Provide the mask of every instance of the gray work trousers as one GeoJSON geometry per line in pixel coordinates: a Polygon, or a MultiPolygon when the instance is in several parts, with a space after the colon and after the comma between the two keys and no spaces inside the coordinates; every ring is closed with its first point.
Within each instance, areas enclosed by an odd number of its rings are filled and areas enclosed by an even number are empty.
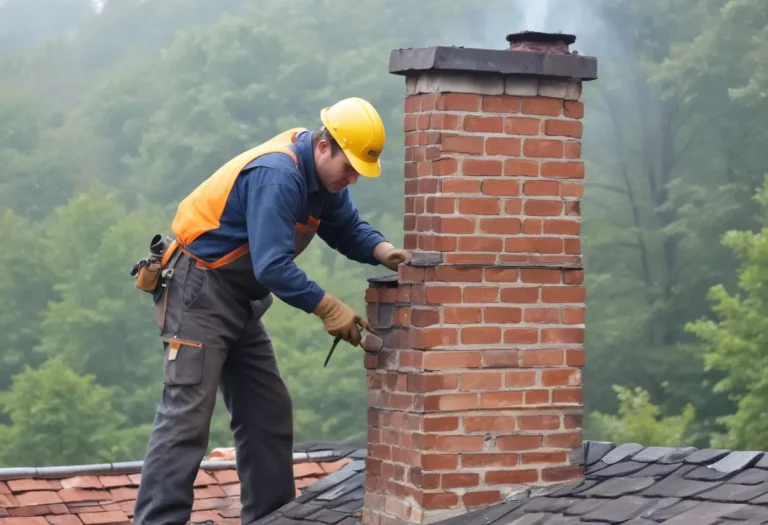
{"type": "Polygon", "coordinates": [[[241,524],[248,524],[291,501],[295,496],[292,462],[293,433],[292,402],[278,369],[272,345],[261,318],[272,302],[271,294],[259,302],[242,298],[238,284],[217,271],[199,268],[192,259],[183,254],[179,258],[168,286],[160,296],[155,298],[156,318],[159,324],[164,350],[163,388],[146,451],[135,507],[134,525],[183,525],[189,521],[194,500],[193,484],[201,462],[208,449],[210,424],[219,388],[231,418],[230,426],[234,437],[237,470],[241,485],[241,524]]]}

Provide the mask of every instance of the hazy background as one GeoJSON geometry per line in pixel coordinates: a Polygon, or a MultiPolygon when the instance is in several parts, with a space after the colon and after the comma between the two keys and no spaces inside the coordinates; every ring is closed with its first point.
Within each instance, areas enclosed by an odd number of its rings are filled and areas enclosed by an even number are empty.
{"type": "MultiPolygon", "coordinates": [[[[389,131],[382,178],[359,183],[352,191],[362,213],[398,244],[402,242],[404,79],[387,73],[390,50],[401,47],[455,45],[506,48],[505,34],[525,29],[572,32],[579,38],[571,48],[599,58],[599,80],[584,85],[586,193],[582,207],[587,296],[586,438],[646,443],[768,450],[768,249],[764,181],[768,169],[765,125],[768,115],[768,3],[763,0],[419,0],[293,0],[115,0],[94,4],[88,0],[0,0],[0,395],[0,466],[32,466],[141,459],[161,386],[162,356],[148,295],[136,290],[128,271],[155,232],[167,231],[178,201],[229,157],[293,125],[319,127],[318,109],[348,95],[366,97],[381,111],[389,131]]],[[[365,375],[359,350],[341,344],[327,369],[321,367],[331,341],[317,320],[276,301],[267,322],[294,399],[297,440],[365,440],[365,375]]],[[[362,311],[366,277],[381,270],[351,264],[317,241],[298,261],[311,277],[362,311]]],[[[220,402],[212,428],[211,447],[231,445],[226,412],[220,402]]]]}

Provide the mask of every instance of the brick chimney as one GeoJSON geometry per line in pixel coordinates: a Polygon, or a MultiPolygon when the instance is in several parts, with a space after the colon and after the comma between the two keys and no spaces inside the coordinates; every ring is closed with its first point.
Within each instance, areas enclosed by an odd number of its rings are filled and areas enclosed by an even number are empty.
{"type": "Polygon", "coordinates": [[[364,524],[427,524],[499,501],[521,489],[578,479],[583,475],[579,462],[582,440],[582,377],[585,305],[580,237],[580,202],[584,173],[581,152],[583,106],[580,101],[582,81],[596,78],[597,60],[568,51],[575,36],[526,32],[507,36],[508,50],[439,47],[394,50],[390,58],[390,73],[405,75],[405,247],[414,251],[414,260],[395,275],[371,279],[366,295],[368,319],[386,342],[382,353],[364,357],[368,378],[369,429],[364,524]]]}

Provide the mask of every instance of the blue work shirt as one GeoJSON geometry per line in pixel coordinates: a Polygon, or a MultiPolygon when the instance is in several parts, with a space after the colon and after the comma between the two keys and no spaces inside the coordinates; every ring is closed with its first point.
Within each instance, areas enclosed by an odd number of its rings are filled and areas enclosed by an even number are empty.
{"type": "Polygon", "coordinates": [[[373,265],[381,264],[372,256],[375,245],[387,240],[379,231],[361,218],[347,188],[336,194],[330,193],[323,188],[316,176],[310,131],[300,133],[292,147],[298,158],[300,170],[289,156],[278,153],[265,154],[248,164],[237,179],[229,196],[218,229],[204,234],[190,244],[188,249],[204,260],[213,261],[233,251],[247,242],[255,278],[268,290],[286,303],[310,313],[326,292],[299,268],[294,261],[296,224],[306,224],[310,215],[321,220],[317,234],[329,246],[352,260],[373,265]]]}

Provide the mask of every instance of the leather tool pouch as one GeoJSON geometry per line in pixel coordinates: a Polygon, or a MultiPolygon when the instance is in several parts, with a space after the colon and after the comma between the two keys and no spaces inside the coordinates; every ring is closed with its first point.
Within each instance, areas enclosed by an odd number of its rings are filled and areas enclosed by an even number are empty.
{"type": "Polygon", "coordinates": [[[136,285],[138,289],[152,294],[157,288],[160,278],[162,266],[160,262],[150,262],[149,264],[141,265],[137,273],[136,280],[136,285]]]}
{"type": "Polygon", "coordinates": [[[137,288],[148,293],[154,294],[163,283],[165,277],[167,272],[164,271],[162,262],[165,257],[165,252],[170,248],[172,241],[167,237],[157,234],[151,239],[148,256],[136,263],[131,270],[131,275],[135,277],[137,288]]]}

